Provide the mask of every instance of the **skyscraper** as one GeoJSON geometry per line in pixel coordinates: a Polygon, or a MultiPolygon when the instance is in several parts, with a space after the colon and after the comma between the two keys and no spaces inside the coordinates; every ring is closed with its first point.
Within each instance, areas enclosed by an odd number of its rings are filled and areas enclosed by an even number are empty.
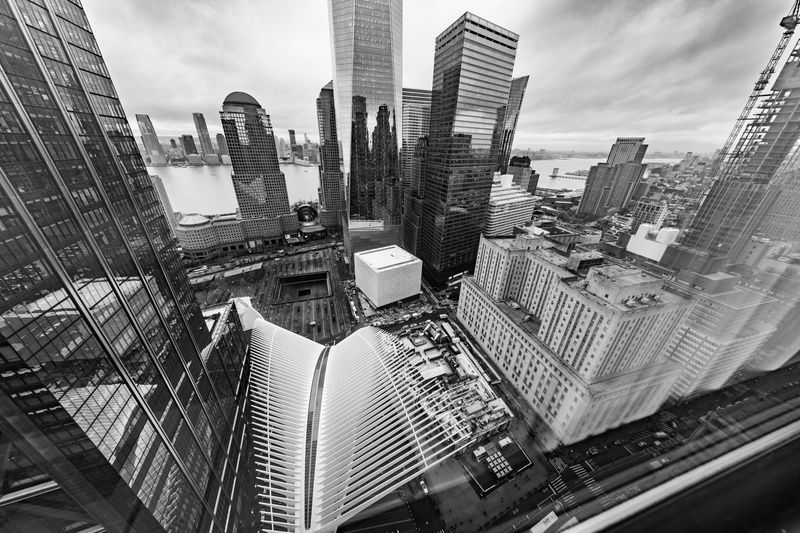
{"type": "Polygon", "coordinates": [[[226,138],[221,132],[216,135],[216,139],[219,155],[229,155],[226,138]]]}
{"type": "Polygon", "coordinates": [[[713,184],[690,226],[683,235],[679,245],[670,246],[661,262],[679,269],[688,268],[701,273],[713,272],[726,260],[735,261],[738,253],[751,237],[780,193],[780,187],[774,181],[787,157],[792,152],[800,138],[800,128],[795,127],[800,115],[800,44],[797,44],[779,73],[771,89],[763,91],[764,99],[756,108],[757,112],[749,118],[741,138],[732,152],[722,164],[713,184]]]}
{"type": "Polygon", "coordinates": [[[193,113],[193,119],[198,135],[201,150],[204,157],[211,155],[214,155],[214,152],[205,118],[202,113],[193,113]]]}
{"type": "Polygon", "coordinates": [[[0,96],[5,124],[0,134],[0,369],[0,429],[3,445],[3,525],[33,531],[54,530],[163,531],[192,529],[222,532],[245,528],[252,505],[245,498],[251,484],[243,481],[251,466],[239,382],[244,367],[243,348],[223,353],[215,343],[191,291],[176,247],[84,12],[78,3],[17,1],[0,4],[2,35],[15,37],[0,41],[0,96]]]}
{"type": "Polygon", "coordinates": [[[344,182],[340,164],[340,156],[336,123],[335,99],[333,91],[333,82],[331,81],[322,88],[317,99],[317,112],[320,142],[319,146],[320,162],[319,170],[320,182],[320,202],[324,210],[332,213],[331,217],[335,217],[335,225],[341,224],[341,217],[346,215],[346,204],[344,182]]]}
{"type": "Polygon", "coordinates": [[[149,116],[144,114],[137,114],[136,118],[146,152],[148,156],[158,156],[165,157],[165,153],[163,148],[158,139],[155,129],[149,116]]]}
{"type": "Polygon", "coordinates": [[[402,182],[405,187],[411,184],[412,160],[417,143],[420,137],[428,135],[430,124],[431,90],[403,88],[402,93],[402,182]]]}
{"type": "Polygon", "coordinates": [[[505,113],[503,134],[499,157],[497,170],[505,175],[508,166],[519,116],[526,88],[529,80],[529,76],[524,76],[513,79],[511,85],[508,102],[505,113]]]}
{"type": "Polygon", "coordinates": [[[470,13],[466,13],[437,37],[435,48],[431,118],[425,173],[421,249],[419,254],[424,263],[426,277],[438,283],[444,282],[450,276],[465,272],[474,266],[480,233],[485,217],[494,171],[496,167],[518,40],[518,35],[470,13]]]}
{"type": "Polygon", "coordinates": [[[397,244],[400,240],[399,140],[402,136],[402,119],[396,115],[402,110],[402,0],[328,0],[329,19],[333,53],[334,90],[338,138],[342,145],[343,167],[348,193],[348,218],[344,238],[348,253],[388,244],[397,244]]]}
{"type": "Polygon", "coordinates": [[[290,213],[290,209],[284,174],[280,170],[270,117],[251,95],[241,92],[233,92],[225,98],[220,116],[233,168],[232,178],[241,216],[245,225],[246,237],[272,237],[283,234],[292,217],[285,217],[290,213]]]}
{"type": "Polygon", "coordinates": [[[150,178],[153,184],[153,188],[163,209],[171,231],[174,236],[174,230],[177,223],[176,215],[173,210],[168,196],[162,180],[159,175],[150,175],[150,178]]]}
{"type": "Polygon", "coordinates": [[[646,165],[642,163],[648,145],[643,144],[644,138],[619,138],[612,146],[606,163],[600,163],[591,167],[587,178],[583,196],[579,205],[578,214],[599,217],[605,216],[612,209],[623,209],[632,199],[637,185],[640,181],[646,169],[646,165]]]}
{"type": "Polygon", "coordinates": [[[184,155],[189,155],[194,154],[199,155],[193,136],[188,134],[183,134],[185,135],[181,135],[180,140],[181,146],[184,152],[184,155]]]}

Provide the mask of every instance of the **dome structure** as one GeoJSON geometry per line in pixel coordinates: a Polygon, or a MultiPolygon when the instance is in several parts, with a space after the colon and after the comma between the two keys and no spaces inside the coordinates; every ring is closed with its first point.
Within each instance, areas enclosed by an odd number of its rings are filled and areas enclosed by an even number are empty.
{"type": "Polygon", "coordinates": [[[255,99],[255,98],[248,94],[240,91],[236,91],[229,94],[225,99],[222,105],[252,105],[258,107],[260,107],[259,103],[255,99]]]}
{"type": "Polygon", "coordinates": [[[209,223],[211,219],[201,214],[193,213],[194,214],[189,214],[181,218],[178,224],[183,227],[194,227],[203,225],[209,223]]]}

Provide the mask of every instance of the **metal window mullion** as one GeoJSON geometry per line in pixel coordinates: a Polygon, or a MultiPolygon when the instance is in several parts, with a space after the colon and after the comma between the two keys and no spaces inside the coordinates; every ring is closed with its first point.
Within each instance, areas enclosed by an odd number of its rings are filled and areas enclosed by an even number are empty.
{"type": "MultiPolygon", "coordinates": [[[[104,349],[115,368],[126,384],[150,423],[152,424],[167,448],[177,457],[177,453],[167,437],[162,427],[157,423],[157,419],[136,385],[125,369],[124,365],[88,308],[80,297],[71,280],[43,233],[19,196],[4,171],[0,168],[0,189],[4,189],[12,204],[21,218],[29,228],[31,236],[42,252],[42,258],[48,264],[63,286],[65,291],[73,301],[77,309],[87,323],[89,329],[104,349]]],[[[191,486],[203,502],[202,493],[195,485],[184,465],[180,462],[176,462],[191,486]]],[[[5,72],[0,68],[0,81],[6,81],[5,72]]]]}
{"type": "MultiPolygon", "coordinates": [[[[155,304],[156,300],[149,285],[146,281],[146,277],[130,244],[125,237],[125,233],[122,229],[120,222],[113,212],[112,204],[93,165],[73,125],[69,120],[64,120],[75,141],[78,150],[88,163],[87,168],[95,182],[98,192],[107,205],[111,212],[109,213],[120,238],[129,253],[136,268],[144,283],[145,289],[149,296],[159,318],[168,335],[169,340],[178,353],[182,353],[170,330],[161,308],[155,304]]],[[[158,253],[156,253],[149,236],[147,232],[147,227],[144,223],[136,206],[135,200],[131,197],[130,199],[135,212],[142,225],[143,232],[149,243],[154,256],[158,262],[165,280],[169,281],[158,253]]],[[[70,44],[63,38],[59,24],[63,24],[58,18],[51,15],[51,18],[71,62],[73,68],[77,68],[73,57],[68,49],[70,44]]],[[[59,108],[66,116],[66,112],[60,97],[51,79],[47,76],[45,76],[48,85],[59,108]]],[[[76,79],[80,85],[85,94],[88,105],[89,104],[96,120],[98,115],[97,111],[92,101],[88,96],[88,91],[80,78],[80,75],[76,72],[76,79]]],[[[203,400],[203,395],[200,394],[194,379],[191,382],[193,388],[209,421],[213,420],[210,416],[203,400]]],[[[183,319],[184,325],[188,330],[188,324],[183,316],[179,302],[174,293],[170,284],[168,284],[174,300],[176,304],[176,308],[183,319]]],[[[209,374],[201,358],[199,357],[200,351],[195,343],[199,361],[207,377],[209,374]]],[[[209,382],[218,404],[222,405],[213,383],[209,378],[209,382]]],[[[97,127],[107,141],[102,125],[98,123],[97,127]]],[[[119,163],[113,156],[113,149],[108,152],[112,155],[111,159],[117,164],[119,171],[119,163]]],[[[212,424],[212,428],[218,441],[222,442],[215,428],[212,424]]],[[[123,175],[121,180],[128,193],[127,183],[123,175]]],[[[184,361],[180,358],[184,370],[190,375],[184,361]]],[[[22,31],[27,33],[27,27],[22,31]]],[[[223,417],[227,426],[228,421],[223,417]]],[[[190,334],[192,338],[194,344],[194,337],[190,334]]],[[[44,68],[41,64],[39,68],[44,68]]],[[[38,63],[38,55],[36,58],[38,63]]]]}
{"type": "MultiPolygon", "coordinates": [[[[145,342],[146,336],[128,302],[118,285],[110,267],[66,185],[63,181],[54,162],[48,153],[43,143],[9,82],[7,89],[11,98],[19,107],[20,117],[28,129],[32,140],[37,146],[61,193],[72,212],[88,244],[96,256],[108,279],[110,286],[119,300],[120,304],[150,357],[161,377],[168,386],[169,391],[187,423],[204,457],[206,457],[205,450],[189,417],[167,377],[163,367],[149,343],[145,342]]],[[[90,162],[88,155],[68,120],[65,121],[81,154],[86,162],[90,162]]],[[[47,76],[44,76],[60,112],[65,116],[66,112],[54,86],[47,76]]],[[[38,67],[44,72],[44,66],[38,56],[34,54],[38,67]]],[[[140,271],[141,280],[144,287],[149,287],[145,275],[140,271]]],[[[25,27],[22,31],[31,46],[29,30],[25,27]]],[[[98,176],[93,172],[93,167],[89,164],[90,171],[99,186],[98,176]]],[[[118,219],[110,212],[110,216],[118,230],[118,219]]],[[[210,470],[214,472],[211,458],[207,458],[210,470]]],[[[108,197],[104,197],[108,209],[112,209],[108,197]]],[[[124,244],[128,244],[121,237],[125,234],[120,231],[119,235],[124,244]]],[[[215,437],[222,448],[222,442],[215,433],[215,437]]],[[[200,401],[201,397],[195,387],[195,393],[200,401]]],[[[126,245],[126,250],[132,255],[131,251],[126,245]]],[[[104,194],[101,186],[99,194],[104,194]]],[[[172,338],[167,328],[168,338],[172,338]]],[[[184,371],[190,376],[184,365],[184,371]]],[[[189,380],[194,386],[194,380],[189,380]]],[[[152,306],[158,310],[158,306],[152,306]]]]}
{"type": "MultiPolygon", "coordinates": [[[[111,273],[107,263],[94,239],[68,190],[61,179],[58,170],[42,142],[4,70],[0,69],[0,85],[4,87],[22,122],[28,130],[29,136],[39,151],[42,158],[53,178],[63,198],[71,210],[76,222],[84,234],[85,239],[104,271],[110,286],[119,299],[134,327],[138,326],[135,320],[131,320],[132,313],[114,278],[111,273]]],[[[52,253],[52,258],[45,252],[50,262],[56,261],[52,266],[58,272],[60,277],[63,271],[62,282],[75,301],[76,305],[86,317],[91,326],[100,328],[90,310],[85,306],[81,297],[74,288],[71,279],[64,269],[54,251],[20,198],[17,195],[10,181],[0,169],[0,177],[4,182],[13,204],[16,199],[22,208],[34,234],[38,244],[43,251],[48,250],[52,253]]],[[[204,503],[202,492],[195,486],[193,478],[188,476],[188,471],[182,463],[181,457],[172,446],[148,406],[147,411],[151,416],[150,420],[159,430],[176,461],[187,476],[188,480],[204,503]]],[[[117,355],[110,340],[102,333],[100,339],[106,342],[101,342],[114,360],[122,364],[117,355]]],[[[145,401],[139,394],[123,365],[118,368],[131,389],[135,391],[135,395],[140,403],[145,401]]],[[[145,338],[139,329],[140,340],[157,366],[157,370],[161,370],[149,344],[144,342],[145,338]]],[[[183,412],[182,408],[172,387],[167,387],[183,412]]],[[[16,11],[15,16],[20,17],[17,6],[11,2],[12,9],[16,11]]],[[[33,54],[38,63],[39,57],[33,54]]],[[[188,423],[188,418],[184,412],[184,416],[188,423]]],[[[26,38],[30,38],[29,34],[25,33],[26,38]]],[[[147,283],[142,279],[144,286],[147,283]]],[[[24,20],[18,17],[18,21],[24,20]]],[[[92,331],[97,335],[98,331],[92,331]]]]}
{"type": "MultiPolygon", "coordinates": [[[[169,280],[164,264],[153,243],[147,227],[136,205],[135,197],[126,179],[127,173],[117,158],[113,156],[115,149],[102,125],[97,118],[100,114],[96,105],[89,96],[90,92],[86,86],[80,74],[76,70],[76,80],[86,96],[87,102],[91,109],[106,147],[120,175],[122,184],[134,208],[134,213],[142,226],[145,238],[151,249],[165,280],[169,280]]],[[[49,12],[58,36],[62,43],[73,68],[79,70],[69,43],[64,37],[62,26],[64,22],[56,15],[52,15],[52,7],[49,12]]],[[[167,283],[170,292],[176,304],[176,308],[186,329],[190,331],[188,322],[171,283],[167,283]]],[[[198,355],[198,361],[208,376],[210,375],[206,366],[200,355],[202,351],[198,345],[194,336],[190,333],[190,337],[198,355]]],[[[220,398],[213,383],[209,378],[210,387],[217,401],[221,405],[220,398]]],[[[49,8],[54,0],[46,0],[49,8]]],[[[138,259],[134,256],[134,262],[138,264],[138,259]]],[[[92,167],[90,171],[94,174],[94,168],[92,167]]],[[[202,403],[203,398],[198,394],[202,403]]],[[[193,388],[195,385],[193,379],[192,381],[193,388]]],[[[72,124],[67,124],[70,129],[72,124]]],[[[150,287],[146,288],[150,293],[150,287]]],[[[58,98],[56,93],[54,97],[58,98]]]]}

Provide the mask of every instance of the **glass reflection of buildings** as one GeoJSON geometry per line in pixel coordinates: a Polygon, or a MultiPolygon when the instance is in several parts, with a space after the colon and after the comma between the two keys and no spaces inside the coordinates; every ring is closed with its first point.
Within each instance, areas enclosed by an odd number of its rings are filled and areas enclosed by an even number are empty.
{"type": "Polygon", "coordinates": [[[473,267],[503,135],[505,112],[509,99],[518,35],[470,13],[466,13],[436,38],[429,136],[425,168],[421,247],[418,254],[424,263],[424,273],[428,279],[438,284],[473,267]]]}
{"type": "Polygon", "coordinates": [[[498,166],[497,170],[504,174],[506,173],[508,167],[515,134],[521,109],[522,103],[529,79],[529,76],[522,76],[512,80],[506,112],[504,118],[504,127],[500,150],[498,158],[498,166]]]}
{"type": "MultiPolygon", "coordinates": [[[[3,127],[0,133],[0,492],[4,502],[0,511],[0,523],[31,531],[123,530],[130,531],[230,531],[248,526],[250,509],[242,481],[250,465],[241,390],[244,344],[220,332],[213,338],[193,296],[177,249],[83,9],[69,0],[37,1],[0,2],[0,101],[3,127]]],[[[236,329],[234,313],[222,321],[236,329]]]]}
{"type": "Polygon", "coordinates": [[[344,233],[345,245],[349,253],[388,244],[398,244],[400,240],[400,221],[402,204],[399,169],[399,143],[402,136],[401,112],[402,98],[402,0],[376,0],[368,2],[353,0],[328,0],[333,53],[334,89],[338,138],[342,144],[343,170],[346,180],[349,217],[343,221],[347,228],[344,233]]]}

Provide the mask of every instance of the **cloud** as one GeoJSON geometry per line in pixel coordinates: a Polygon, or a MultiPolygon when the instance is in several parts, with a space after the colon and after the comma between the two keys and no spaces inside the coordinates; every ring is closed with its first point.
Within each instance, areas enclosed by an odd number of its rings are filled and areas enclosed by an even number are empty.
{"type": "MultiPolygon", "coordinates": [[[[474,0],[406,0],[404,4],[404,86],[430,88],[435,37],[466,10],[521,34],[514,74],[531,74],[516,138],[516,147],[563,149],[607,149],[617,135],[645,135],[653,150],[710,151],[722,144],[780,35],[779,20],[789,8],[785,0],[764,0],[759,2],[670,0],[651,2],[636,0],[506,0],[500,4],[474,0]]],[[[233,90],[251,93],[271,115],[277,133],[285,137],[288,127],[317,138],[315,100],[321,87],[331,79],[330,48],[326,1],[230,0],[223,3],[209,0],[84,0],[84,5],[130,120],[136,112],[149,114],[162,137],[193,132],[191,112],[204,112],[212,134],[221,131],[218,114],[223,98],[233,90]]]]}

